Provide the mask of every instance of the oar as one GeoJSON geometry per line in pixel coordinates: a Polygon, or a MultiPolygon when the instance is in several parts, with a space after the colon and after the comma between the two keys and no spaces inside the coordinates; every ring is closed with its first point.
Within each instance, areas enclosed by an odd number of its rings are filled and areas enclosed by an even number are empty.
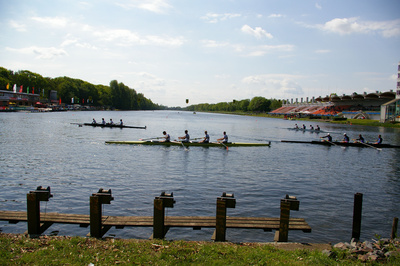
{"type": "Polygon", "coordinates": [[[187,150],[189,149],[183,144],[183,141],[175,140],[173,141],[180,142],[184,149],[187,150]]]}
{"type": "MultiPolygon", "coordinates": [[[[335,143],[328,140],[324,140],[327,142],[335,146],[340,146],[335,143]]],[[[344,149],[347,147],[341,146],[340,147],[344,149]]],[[[322,139],[321,137],[320,139],[322,139]]]]}
{"type": "Polygon", "coordinates": [[[358,141],[357,142],[365,145],[369,147],[377,149],[377,150],[382,151],[382,149],[380,148],[378,148],[374,146],[368,144],[358,141]]]}
{"type": "Polygon", "coordinates": [[[152,138],[140,139],[138,140],[143,141],[155,139],[160,139],[164,137],[154,137],[152,138]]]}
{"type": "Polygon", "coordinates": [[[222,142],[217,142],[219,143],[225,147],[227,151],[228,150],[229,150],[228,146],[227,146],[222,142]]]}

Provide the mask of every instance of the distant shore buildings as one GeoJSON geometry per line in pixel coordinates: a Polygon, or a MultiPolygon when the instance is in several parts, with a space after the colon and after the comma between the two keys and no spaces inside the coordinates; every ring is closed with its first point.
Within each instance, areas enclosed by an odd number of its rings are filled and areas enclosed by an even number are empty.
{"type": "Polygon", "coordinates": [[[373,119],[382,122],[396,121],[400,123],[400,61],[398,67],[397,87],[395,92],[392,90],[384,92],[367,93],[359,94],[355,92],[350,95],[345,95],[339,96],[335,93],[322,97],[304,98],[297,99],[283,100],[282,107],[272,111],[271,114],[279,114],[289,116],[339,116],[347,118],[373,119]]]}

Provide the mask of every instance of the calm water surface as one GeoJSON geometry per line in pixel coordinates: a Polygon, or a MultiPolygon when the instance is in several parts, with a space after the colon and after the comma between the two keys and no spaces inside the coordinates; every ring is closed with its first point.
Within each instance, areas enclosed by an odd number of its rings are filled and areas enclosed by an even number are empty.
{"type": "MultiPolygon", "coordinates": [[[[289,193],[300,200],[299,212],[292,211],[291,216],[305,218],[312,228],[312,233],[290,231],[288,240],[302,242],[330,242],[349,241],[351,237],[353,202],[354,193],[364,193],[361,239],[370,239],[379,234],[385,237],[389,236],[393,217],[400,217],[400,172],[399,162],[400,150],[350,147],[346,148],[301,144],[280,143],[280,140],[318,140],[323,134],[287,130],[297,122],[275,119],[229,115],[168,111],[104,112],[17,113],[0,113],[0,182],[2,189],[0,196],[0,210],[26,210],[26,194],[38,186],[50,186],[53,196],[48,203],[42,203],[42,211],[85,214],[89,214],[89,196],[100,188],[111,189],[114,199],[111,204],[104,206],[104,215],[126,215],[151,216],[153,199],[163,191],[175,193],[176,207],[167,210],[167,215],[215,216],[216,200],[223,192],[235,193],[236,208],[227,210],[230,216],[256,216],[279,217],[279,200],[289,193]],[[192,138],[201,137],[207,129],[212,140],[221,137],[224,130],[228,133],[230,141],[255,142],[272,141],[272,147],[231,147],[228,152],[224,147],[216,148],[190,147],[187,151],[182,147],[106,145],[106,140],[137,140],[141,138],[160,137],[163,130],[168,131],[173,139],[183,135],[187,128],[192,138]],[[128,129],[79,127],[70,123],[90,122],[94,116],[99,121],[102,117],[116,121],[122,118],[127,125],[147,126],[146,130],[128,129]]],[[[346,125],[319,124],[322,130],[331,132],[335,139],[341,139],[344,131],[353,139],[361,132],[367,140],[373,141],[381,133],[385,142],[400,145],[400,130],[346,125]]],[[[231,241],[272,241],[274,233],[255,230],[227,229],[227,238],[231,241]]],[[[166,239],[209,240],[214,229],[193,230],[189,228],[179,229],[171,228],[166,239]]],[[[112,229],[106,234],[124,238],[148,238],[152,232],[152,228],[126,228],[121,230],[112,229]]],[[[57,231],[63,235],[86,235],[90,229],[72,225],[53,225],[45,232],[57,231]]],[[[0,221],[0,229],[4,232],[23,233],[26,229],[26,222],[14,225],[0,221]]]]}

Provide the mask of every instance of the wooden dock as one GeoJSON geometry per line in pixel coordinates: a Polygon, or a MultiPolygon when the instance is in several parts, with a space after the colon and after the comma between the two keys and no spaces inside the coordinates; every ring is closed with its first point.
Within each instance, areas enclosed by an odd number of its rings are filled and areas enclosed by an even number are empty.
{"type": "Polygon", "coordinates": [[[162,194],[154,199],[154,216],[106,216],[101,214],[102,204],[109,204],[112,199],[110,191],[101,190],[91,196],[90,215],[79,214],[49,213],[40,212],[40,205],[36,203],[32,209],[29,209],[29,200],[32,200],[32,194],[40,194],[33,201],[37,203],[50,198],[50,189],[47,190],[47,194],[43,194],[44,190],[39,188],[35,191],[31,192],[27,195],[28,203],[28,211],[0,211],[0,220],[11,223],[28,222],[28,234],[33,237],[41,234],[53,224],[57,223],[64,224],[75,224],[81,227],[90,227],[90,236],[101,238],[111,227],[122,229],[125,227],[153,227],[153,234],[151,238],[164,238],[169,229],[175,227],[183,227],[192,228],[197,231],[203,228],[216,228],[212,238],[216,241],[225,241],[226,228],[257,229],[261,229],[265,231],[277,230],[275,241],[288,242],[288,230],[300,230],[307,233],[311,232],[311,228],[305,220],[301,218],[290,218],[289,215],[290,210],[298,210],[299,202],[293,197],[286,196],[281,202],[281,218],[253,217],[232,217],[226,215],[226,209],[235,207],[236,199],[231,195],[224,193],[222,197],[217,197],[217,215],[213,217],[211,216],[165,216],[165,207],[173,207],[174,202],[172,194],[162,194]]]}
{"type": "MultiPolygon", "coordinates": [[[[259,229],[266,231],[279,230],[280,218],[244,217],[234,217],[226,216],[226,228],[259,229]]],[[[216,217],[206,216],[165,216],[165,226],[170,228],[175,227],[185,227],[192,228],[195,230],[199,230],[203,228],[215,228],[216,221],[216,217]]],[[[102,216],[102,222],[103,226],[115,227],[118,229],[122,229],[125,227],[153,227],[153,216],[102,216]]],[[[82,227],[90,227],[90,215],[55,213],[45,213],[41,212],[41,223],[50,223],[54,224],[58,223],[63,224],[76,224],[82,227]]],[[[0,211],[0,220],[10,222],[8,223],[28,222],[27,216],[27,212],[21,211],[0,211]]],[[[300,230],[304,232],[311,232],[311,228],[303,218],[289,218],[289,230],[300,230]]]]}

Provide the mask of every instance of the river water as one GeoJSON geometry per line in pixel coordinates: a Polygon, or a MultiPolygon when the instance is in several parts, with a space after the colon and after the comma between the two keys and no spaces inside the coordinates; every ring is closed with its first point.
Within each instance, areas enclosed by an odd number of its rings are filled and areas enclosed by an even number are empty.
{"type": "MultiPolygon", "coordinates": [[[[400,216],[400,150],[350,147],[345,148],[293,143],[283,143],[279,140],[317,140],[325,133],[300,132],[289,130],[297,121],[231,115],[169,111],[101,111],[95,112],[15,113],[0,113],[0,182],[2,189],[0,196],[0,210],[26,211],[26,194],[38,186],[50,187],[54,197],[41,205],[41,211],[68,213],[89,214],[89,196],[100,188],[111,189],[114,200],[103,208],[104,215],[152,216],[153,201],[162,191],[173,192],[176,202],[175,207],[167,210],[167,215],[215,216],[216,200],[223,192],[234,193],[236,200],[236,209],[228,209],[229,216],[252,216],[279,217],[280,200],[287,194],[297,197],[300,202],[300,211],[291,211],[291,217],[305,218],[312,228],[312,233],[289,231],[289,241],[304,242],[331,242],[350,241],[351,235],[354,193],[363,193],[361,240],[369,240],[376,234],[389,237],[393,218],[400,216]],[[202,137],[207,129],[212,140],[221,137],[226,130],[230,141],[251,142],[272,141],[271,147],[231,147],[228,151],[224,148],[180,147],[117,145],[104,144],[108,140],[136,140],[140,138],[161,137],[163,129],[171,134],[172,140],[183,135],[186,128],[192,138],[202,137]],[[93,117],[99,121],[102,117],[116,121],[122,118],[126,125],[147,126],[147,130],[133,129],[79,127],[71,123],[91,122],[93,117]]],[[[344,132],[354,139],[360,132],[369,141],[375,140],[380,133],[385,142],[400,145],[400,130],[349,125],[319,124],[322,130],[330,132],[335,139],[341,139],[344,132]]],[[[268,242],[273,240],[274,233],[257,230],[227,229],[227,239],[231,241],[268,242]]],[[[214,229],[193,230],[189,228],[173,228],[166,234],[166,239],[210,240],[214,229]]],[[[152,228],[113,228],[105,236],[146,239],[152,234],[152,228]]],[[[90,230],[76,225],[59,225],[55,224],[46,231],[60,234],[85,236],[90,230]]],[[[0,229],[4,232],[22,233],[27,229],[26,223],[12,224],[0,221],[0,229]]],[[[307,122],[307,127],[311,124],[315,127],[317,123],[307,122]]]]}

